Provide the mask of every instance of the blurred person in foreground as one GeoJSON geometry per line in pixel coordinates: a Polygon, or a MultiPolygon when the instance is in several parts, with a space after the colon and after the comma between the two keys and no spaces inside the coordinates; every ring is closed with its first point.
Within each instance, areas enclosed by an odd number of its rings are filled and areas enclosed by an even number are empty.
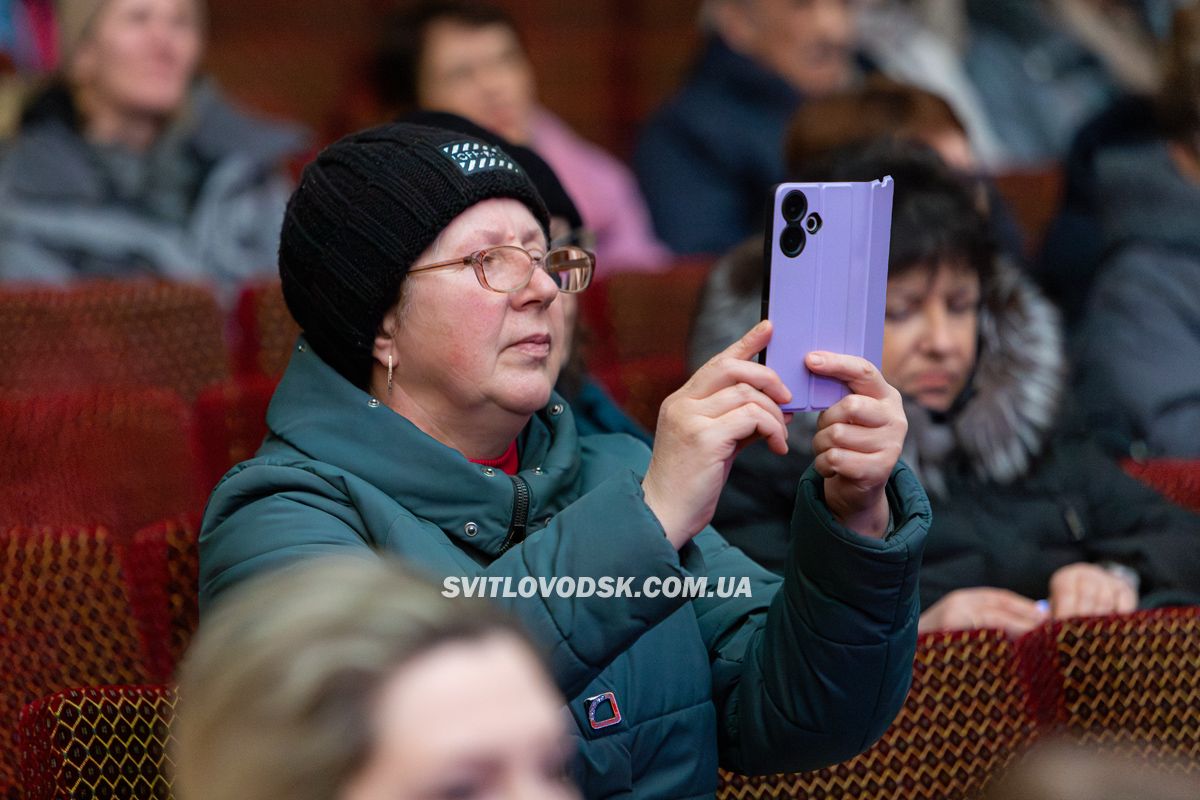
{"type": "Polygon", "coordinates": [[[231,107],[197,72],[204,42],[205,22],[201,0],[62,0],[58,5],[61,58],[60,75],[27,107],[18,133],[0,163],[0,280],[66,285],[78,279],[146,276],[209,283],[230,303],[240,281],[272,274],[278,243],[277,230],[291,185],[283,170],[284,161],[302,150],[306,137],[299,129],[253,118],[231,107]]]}
{"type": "Polygon", "coordinates": [[[1193,800],[1200,795],[1200,782],[1193,776],[1179,774],[1189,766],[1185,762],[1173,763],[1135,752],[1153,747],[1142,743],[1126,751],[1098,748],[1066,739],[1053,739],[1035,744],[1030,751],[1023,753],[990,782],[980,800],[1193,800]]]}
{"type": "Polygon", "coordinates": [[[817,445],[813,467],[793,483],[795,554],[778,578],[757,566],[707,525],[736,451],[761,437],[779,454],[786,453],[786,418],[778,406],[791,395],[774,372],[750,360],[770,339],[770,325],[757,325],[663,402],[652,449],[625,434],[579,436],[571,407],[553,389],[567,354],[566,312],[560,296],[588,289],[595,257],[577,246],[548,249],[548,213],[525,173],[504,150],[455,131],[393,123],[355,134],[328,146],[306,169],[285,216],[279,261],[284,297],[303,334],[267,411],[268,436],[256,457],[233,468],[216,487],[206,509],[200,540],[200,609],[253,575],[324,554],[392,554],[455,591],[486,578],[495,588],[488,594],[519,617],[547,659],[580,737],[580,783],[587,797],[712,798],[719,764],[746,773],[788,771],[841,761],[867,747],[891,723],[908,689],[916,638],[916,576],[929,513],[925,493],[897,458],[906,428],[898,395],[868,362],[834,353],[809,354],[811,368],[848,382],[854,392],[833,410],[858,440],[834,453],[817,445]],[[538,583],[564,579],[610,581],[609,591],[539,591],[538,583]],[[655,587],[689,577],[705,578],[715,591],[694,596],[655,587]]]}
{"type": "Polygon", "coordinates": [[[600,276],[623,270],[654,270],[667,265],[672,253],[654,236],[647,208],[629,168],[594,144],[585,140],[538,102],[535,75],[515,21],[500,8],[469,0],[432,0],[388,20],[375,65],[376,92],[392,114],[418,108],[455,113],[501,135],[512,143],[529,147],[549,163],[578,207],[600,264],[600,276]]]}
{"type": "MultiPolygon", "coordinates": [[[[1054,308],[1017,269],[997,257],[975,190],[920,145],[883,141],[832,156],[824,174],[814,166],[804,179],[867,181],[891,174],[895,187],[882,357],[882,374],[901,392],[910,424],[903,452],[929,492],[934,516],[920,578],[921,631],[994,627],[1019,635],[1052,618],[1127,612],[1140,606],[1200,602],[1200,560],[1193,557],[1200,537],[1200,516],[1184,511],[1122,471],[1065,413],[1066,369],[1060,320],[1054,308]]],[[[824,416],[798,415],[791,424],[792,452],[780,460],[753,444],[737,458],[713,520],[728,539],[765,566],[778,570],[790,556],[788,488],[808,460],[804,445],[824,416]]],[[[762,289],[762,246],[755,255],[745,248],[716,268],[727,272],[723,312],[706,299],[696,320],[694,342],[719,347],[731,305],[739,305],[741,322],[758,314],[762,289]]],[[[828,426],[811,440],[826,447],[852,440],[852,433],[828,426]]]]}
{"type": "Polygon", "coordinates": [[[529,640],[517,625],[480,600],[447,599],[433,586],[391,562],[328,559],[252,581],[207,615],[180,668],[178,713],[174,726],[175,796],[185,800],[451,800],[480,797],[514,800],[567,800],[580,797],[567,778],[574,753],[561,698],[529,640]]]}
{"type": "Polygon", "coordinates": [[[786,175],[781,148],[789,120],[805,100],[833,93],[851,85],[862,69],[854,57],[858,0],[706,0],[701,7],[701,22],[705,35],[704,47],[680,89],[650,117],[640,135],[633,164],[650,208],[657,233],[676,253],[721,253],[760,228],[767,189],[786,175]]]}

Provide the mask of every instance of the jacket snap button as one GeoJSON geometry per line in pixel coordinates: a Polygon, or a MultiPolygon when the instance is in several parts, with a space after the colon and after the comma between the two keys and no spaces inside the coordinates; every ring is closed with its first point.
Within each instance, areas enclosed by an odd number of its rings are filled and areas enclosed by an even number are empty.
{"type": "Polygon", "coordinates": [[[380,401],[375,398],[371,398],[367,404],[370,408],[376,408],[380,406],[380,401]]]}
{"type": "Polygon", "coordinates": [[[469,522],[465,524],[464,529],[465,534],[469,537],[473,537],[477,534],[479,529],[477,524],[474,522],[469,522]]]}
{"type": "Polygon", "coordinates": [[[483,474],[488,477],[493,477],[495,474],[495,470],[490,467],[485,467],[481,470],[483,474]]]}
{"type": "Polygon", "coordinates": [[[306,348],[305,344],[299,344],[297,348],[299,352],[306,352],[306,348]]]}
{"type": "Polygon", "coordinates": [[[561,414],[564,410],[564,406],[560,403],[556,403],[550,407],[550,414],[553,416],[557,416],[561,414]]]}
{"type": "Polygon", "coordinates": [[[540,466],[533,468],[533,473],[537,475],[542,475],[544,474],[543,470],[540,466]]]}

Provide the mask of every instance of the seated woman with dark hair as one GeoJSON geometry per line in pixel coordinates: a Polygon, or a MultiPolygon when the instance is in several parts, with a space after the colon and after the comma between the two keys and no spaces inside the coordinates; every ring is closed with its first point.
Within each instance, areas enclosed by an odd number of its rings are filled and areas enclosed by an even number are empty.
{"type": "MultiPolygon", "coordinates": [[[[870,180],[890,174],[896,182],[882,362],[883,375],[903,396],[910,425],[902,456],[919,474],[930,495],[934,516],[921,575],[922,630],[998,627],[1020,634],[1047,618],[1129,611],[1140,604],[1200,598],[1200,560],[1193,557],[1200,532],[1200,520],[1126,475],[1082,433],[1062,422],[1066,367],[1058,314],[1019,271],[995,256],[987,222],[971,189],[923,147],[884,142],[836,159],[827,175],[805,175],[805,179],[870,180]]],[[[737,458],[713,520],[727,538],[768,568],[780,570],[790,556],[788,489],[812,457],[804,446],[821,419],[798,415],[790,425],[792,451],[782,459],[753,444],[737,458]]],[[[716,267],[711,286],[731,287],[702,301],[693,342],[719,343],[731,305],[740,308],[734,325],[756,318],[761,304],[762,256],[743,249],[716,267]]],[[[852,442],[852,433],[830,427],[812,441],[829,448],[852,442]]]]}

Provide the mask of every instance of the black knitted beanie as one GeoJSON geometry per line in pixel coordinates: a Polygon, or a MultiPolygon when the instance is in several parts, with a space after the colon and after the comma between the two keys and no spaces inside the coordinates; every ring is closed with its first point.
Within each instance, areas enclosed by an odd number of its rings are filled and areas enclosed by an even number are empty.
{"type": "Polygon", "coordinates": [[[549,217],[541,198],[521,167],[499,148],[458,132],[410,124],[388,124],[347,136],[324,149],[304,170],[299,184],[288,203],[281,231],[279,263],[283,292],[289,310],[317,355],[362,389],[369,384],[374,340],[387,311],[396,303],[402,281],[415,260],[454,218],[476,203],[489,198],[506,197],[522,201],[546,231],[549,217]]]}

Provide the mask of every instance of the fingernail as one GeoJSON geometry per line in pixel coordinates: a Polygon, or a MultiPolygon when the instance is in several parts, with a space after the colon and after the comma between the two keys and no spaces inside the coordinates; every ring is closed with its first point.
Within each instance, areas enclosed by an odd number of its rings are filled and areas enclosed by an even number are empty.
{"type": "Polygon", "coordinates": [[[814,366],[820,366],[824,364],[825,360],[823,356],[816,354],[810,354],[809,359],[809,363],[814,366]]]}

